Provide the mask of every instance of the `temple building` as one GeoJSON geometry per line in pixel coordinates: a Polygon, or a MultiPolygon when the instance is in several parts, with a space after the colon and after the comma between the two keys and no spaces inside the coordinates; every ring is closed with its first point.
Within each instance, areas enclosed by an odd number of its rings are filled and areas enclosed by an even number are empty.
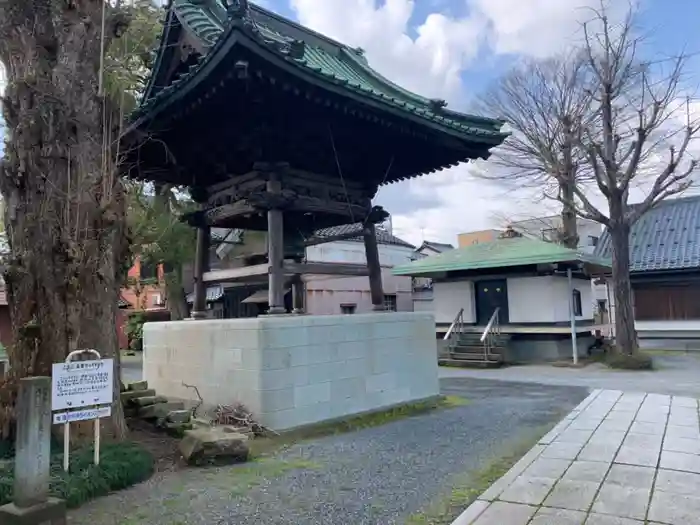
{"type": "MultiPolygon", "coordinates": [[[[361,49],[351,48],[244,0],[174,0],[169,4],[161,40],[144,98],[124,135],[131,177],[187,187],[200,209],[186,218],[197,231],[193,318],[204,317],[207,286],[223,282],[268,282],[268,314],[256,318],[146,324],[144,331],[145,376],[162,394],[177,398],[191,395],[181,383],[199,384],[202,395],[212,403],[231,402],[221,396],[236,396],[255,410],[269,427],[281,429],[437,395],[434,324],[431,314],[408,312],[328,316],[285,315],[285,289],[292,287],[292,311],[303,314],[302,275],[369,276],[373,310],[386,310],[375,227],[387,218],[387,212],[371,203],[381,185],[402,181],[475,159],[485,159],[506,137],[499,120],[462,114],[448,109],[445,101],[418,96],[384,78],[370,67],[361,49]],[[306,246],[320,243],[313,232],[349,224],[359,224],[367,264],[341,264],[307,261],[306,246]],[[265,241],[236,268],[212,270],[209,259],[211,227],[259,232],[265,241]],[[305,378],[305,384],[290,383],[293,367],[307,367],[310,360],[343,362],[341,375],[305,378]],[[268,403],[267,390],[282,388],[278,380],[267,382],[268,361],[282,348],[289,358],[281,363],[288,367],[279,406],[268,403]],[[381,364],[398,360],[391,352],[414,356],[405,366],[384,368],[378,361],[377,347],[384,347],[381,364]],[[165,367],[181,371],[178,377],[165,377],[165,367]],[[333,383],[350,378],[355,378],[352,388],[333,383]],[[388,337],[395,343],[390,350],[380,342],[388,337]],[[251,390],[249,375],[260,377],[251,390]],[[346,355],[337,349],[340,343],[347,344],[346,355]],[[375,368],[358,363],[371,358],[375,368]],[[384,374],[381,389],[374,374],[384,374]]],[[[358,235],[358,228],[324,239],[324,243],[358,235]]]]}

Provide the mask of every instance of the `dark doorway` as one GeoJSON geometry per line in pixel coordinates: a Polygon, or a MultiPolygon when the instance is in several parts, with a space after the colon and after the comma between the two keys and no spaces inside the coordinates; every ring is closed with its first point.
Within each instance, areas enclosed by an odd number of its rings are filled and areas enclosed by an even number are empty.
{"type": "Polygon", "coordinates": [[[477,324],[481,326],[487,325],[495,309],[500,307],[499,316],[499,322],[502,324],[508,322],[508,305],[507,282],[505,279],[481,281],[475,282],[476,294],[476,314],[477,324]]]}

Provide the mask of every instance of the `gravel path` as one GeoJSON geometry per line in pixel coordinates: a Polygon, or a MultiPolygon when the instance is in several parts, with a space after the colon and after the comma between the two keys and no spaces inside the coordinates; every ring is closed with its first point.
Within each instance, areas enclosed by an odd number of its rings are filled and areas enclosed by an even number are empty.
{"type": "Polygon", "coordinates": [[[136,487],[92,502],[70,514],[71,525],[293,525],[307,524],[340,525],[382,525],[403,524],[408,516],[424,508],[451,488],[451,479],[477,470],[501,455],[517,440],[539,438],[532,433],[544,433],[543,425],[551,425],[587,396],[585,388],[512,383],[464,378],[442,379],[443,393],[466,397],[470,402],[466,405],[437,411],[350,433],[325,437],[295,445],[265,461],[238,466],[187,470],[159,475],[136,487]]]}

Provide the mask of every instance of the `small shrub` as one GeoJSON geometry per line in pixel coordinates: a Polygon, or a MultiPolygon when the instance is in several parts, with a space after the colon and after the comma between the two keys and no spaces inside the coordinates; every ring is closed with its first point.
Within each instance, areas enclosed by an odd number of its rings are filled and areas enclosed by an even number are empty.
{"type": "Polygon", "coordinates": [[[128,349],[134,351],[142,351],[143,347],[143,326],[146,319],[144,314],[140,312],[136,312],[129,315],[125,328],[128,342],[128,349]]]}
{"type": "MultiPolygon", "coordinates": [[[[112,443],[101,446],[100,465],[93,465],[93,447],[82,448],[73,452],[70,459],[70,468],[68,473],[64,472],[62,466],[63,454],[53,454],[51,461],[50,492],[52,496],[64,499],[69,508],[76,507],[93,498],[105,495],[112,491],[122,489],[148,479],[154,471],[154,461],[152,455],[136,443],[112,443]]],[[[0,468],[0,506],[12,500],[14,469],[13,462],[8,462],[0,468]]]]}
{"type": "Polygon", "coordinates": [[[649,370],[653,369],[653,360],[651,356],[645,353],[639,352],[631,355],[614,352],[610,352],[605,357],[605,363],[611,368],[629,370],[649,370]]]}

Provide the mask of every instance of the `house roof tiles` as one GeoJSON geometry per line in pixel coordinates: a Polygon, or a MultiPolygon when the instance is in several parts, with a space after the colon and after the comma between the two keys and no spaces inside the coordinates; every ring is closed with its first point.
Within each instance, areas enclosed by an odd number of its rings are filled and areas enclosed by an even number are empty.
{"type": "MultiPolygon", "coordinates": [[[[672,199],[663,202],[643,215],[632,227],[629,240],[630,244],[630,270],[634,272],[700,269],[700,195],[682,198],[672,199]]],[[[612,257],[612,245],[610,236],[607,229],[601,237],[595,251],[596,256],[612,257]]]]}
{"type": "MultiPolygon", "coordinates": [[[[357,232],[358,237],[354,237],[344,240],[355,241],[362,241],[362,233],[363,225],[360,223],[348,224],[317,230],[313,235],[320,238],[329,237],[357,232]]],[[[415,246],[395,236],[382,228],[376,227],[376,234],[378,244],[403,246],[408,248],[415,249],[415,246]]]]}

